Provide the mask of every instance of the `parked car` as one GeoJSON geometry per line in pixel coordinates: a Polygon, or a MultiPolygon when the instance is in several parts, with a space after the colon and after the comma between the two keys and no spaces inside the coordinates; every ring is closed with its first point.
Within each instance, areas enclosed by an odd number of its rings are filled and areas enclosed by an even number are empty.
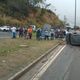
{"type": "Polygon", "coordinates": [[[10,31],[10,27],[8,26],[2,26],[1,28],[0,26],[0,30],[3,31],[10,31]]]}

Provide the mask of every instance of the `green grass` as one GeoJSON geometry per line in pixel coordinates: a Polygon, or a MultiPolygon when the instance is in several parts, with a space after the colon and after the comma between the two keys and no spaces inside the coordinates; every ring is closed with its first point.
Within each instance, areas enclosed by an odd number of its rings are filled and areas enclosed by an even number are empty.
{"type": "Polygon", "coordinates": [[[49,49],[54,46],[60,41],[56,40],[52,40],[48,41],[49,40],[44,41],[46,40],[38,41],[33,38],[32,40],[27,40],[23,38],[19,38],[15,39],[3,39],[5,40],[1,39],[0,40],[0,71],[1,73],[0,78],[2,78],[1,80],[3,80],[4,77],[3,77],[4,75],[6,80],[6,77],[10,75],[10,73],[14,73],[21,69],[22,68],[26,66],[32,62],[40,56],[49,49]],[[20,45],[27,45],[22,47],[20,45]]]}

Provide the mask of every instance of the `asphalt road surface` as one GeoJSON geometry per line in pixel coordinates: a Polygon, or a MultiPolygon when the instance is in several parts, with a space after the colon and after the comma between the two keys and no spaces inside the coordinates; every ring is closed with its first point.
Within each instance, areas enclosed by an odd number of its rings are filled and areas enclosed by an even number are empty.
{"type": "Polygon", "coordinates": [[[46,69],[44,68],[37,74],[36,78],[32,79],[35,80],[80,80],[80,47],[78,46],[72,46],[68,45],[70,46],[67,45],[61,52],[58,56],[47,69],[44,73],[43,69],[44,70],[46,69]]]}
{"type": "Polygon", "coordinates": [[[64,46],[66,45],[59,47],[58,49],[52,52],[53,53],[55,53],[50,57],[49,57],[45,63],[39,68],[38,66],[40,66],[40,62],[39,64],[34,70],[35,71],[31,70],[30,74],[27,74],[27,73],[18,80],[79,80],[80,80],[80,47],[78,46],[74,46],[68,45],[64,46]],[[29,78],[30,79],[27,78],[27,75],[32,77],[29,78]],[[31,73],[34,73],[32,75],[34,76],[31,76],[31,73]]]}
{"type": "Polygon", "coordinates": [[[70,72],[67,80],[80,80],[80,46],[76,47],[74,49],[74,58],[72,62],[71,69],[70,67],[70,72]]]}
{"type": "MultiPolygon", "coordinates": [[[[80,80],[80,47],[79,46],[75,46],[67,45],[61,48],[56,50],[53,55],[49,58],[47,62],[45,62],[45,64],[39,69],[36,70],[38,71],[36,74],[35,72],[31,79],[28,79],[31,80],[80,80]]],[[[18,80],[28,80],[27,78],[26,74],[25,76],[24,76],[20,79],[18,80]]],[[[31,74],[27,75],[30,76],[30,75],[31,74]]]]}
{"type": "Polygon", "coordinates": [[[0,30],[0,38],[11,38],[12,37],[12,33],[10,32],[1,32],[0,30]]]}
{"type": "MultiPolygon", "coordinates": [[[[0,38],[12,38],[12,32],[8,31],[10,32],[4,32],[0,31],[0,38]]],[[[18,31],[17,34],[18,36],[18,31]]]]}

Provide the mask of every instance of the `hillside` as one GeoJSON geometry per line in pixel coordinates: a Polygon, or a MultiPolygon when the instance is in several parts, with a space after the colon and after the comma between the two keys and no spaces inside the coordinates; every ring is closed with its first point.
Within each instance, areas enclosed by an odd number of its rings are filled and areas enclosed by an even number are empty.
{"type": "Polygon", "coordinates": [[[56,14],[49,10],[38,8],[40,7],[30,7],[27,9],[28,8],[22,9],[24,8],[19,8],[19,5],[18,7],[17,2],[15,5],[11,3],[10,3],[6,5],[5,3],[1,2],[0,3],[0,25],[17,25],[15,26],[25,25],[34,24],[38,26],[36,27],[41,27],[43,24],[48,23],[52,25],[60,26],[64,23],[60,20],[59,19],[57,15],[56,17],[56,14]],[[15,6],[12,6],[13,5],[15,6]]]}

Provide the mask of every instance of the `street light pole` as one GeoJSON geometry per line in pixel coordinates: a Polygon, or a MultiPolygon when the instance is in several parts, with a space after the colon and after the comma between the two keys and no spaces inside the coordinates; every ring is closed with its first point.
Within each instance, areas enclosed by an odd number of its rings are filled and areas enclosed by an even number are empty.
{"type": "Polygon", "coordinates": [[[67,20],[65,14],[64,16],[64,26],[66,29],[66,22],[67,20]]]}
{"type": "Polygon", "coordinates": [[[74,25],[74,29],[76,29],[76,8],[77,4],[76,0],[75,1],[75,14],[74,25]]]}

